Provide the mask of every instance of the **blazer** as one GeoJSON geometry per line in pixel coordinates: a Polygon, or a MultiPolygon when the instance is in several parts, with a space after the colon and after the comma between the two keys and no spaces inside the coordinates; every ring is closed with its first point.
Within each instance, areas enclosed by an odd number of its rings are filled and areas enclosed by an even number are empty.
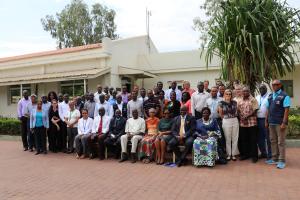
{"type": "MultiPolygon", "coordinates": [[[[49,119],[48,110],[44,109],[46,110],[42,110],[42,117],[43,125],[45,128],[49,128],[49,119]]],[[[30,128],[35,128],[36,120],[36,115],[37,109],[33,109],[30,115],[30,128]]]]}
{"type": "MultiPolygon", "coordinates": [[[[121,113],[122,111],[122,117],[123,117],[127,119],[127,103],[125,103],[123,102],[122,108],[121,113]]],[[[112,116],[115,116],[115,112],[118,108],[118,106],[115,102],[113,105],[113,109],[114,115],[112,116]]]]}
{"type": "MultiPolygon", "coordinates": [[[[187,114],[185,119],[185,123],[184,127],[185,131],[185,136],[186,138],[194,135],[194,134],[196,127],[196,122],[195,118],[191,115],[187,114]]],[[[173,136],[179,136],[179,133],[181,125],[181,114],[173,119],[173,123],[171,131],[173,136]]]]}
{"type": "Polygon", "coordinates": [[[122,117],[121,117],[117,122],[116,117],[115,117],[111,119],[109,129],[109,135],[114,134],[117,138],[125,134],[125,128],[126,122],[126,118],[122,117]]]}

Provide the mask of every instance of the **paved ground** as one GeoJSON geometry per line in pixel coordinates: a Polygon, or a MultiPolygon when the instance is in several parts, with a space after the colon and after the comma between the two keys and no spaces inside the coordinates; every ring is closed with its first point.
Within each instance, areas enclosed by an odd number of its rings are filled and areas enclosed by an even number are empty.
{"type": "Polygon", "coordinates": [[[18,199],[61,200],[69,199],[76,200],[87,200],[126,199],[130,200],[137,199],[211,199],[229,200],[237,199],[258,200],[262,199],[267,200],[300,200],[300,148],[290,148],[287,150],[288,158],[287,168],[283,170],[279,170],[272,166],[267,166],[261,160],[258,164],[253,164],[249,161],[238,162],[232,162],[225,166],[217,166],[214,168],[195,168],[191,166],[186,166],[179,168],[170,168],[151,164],[147,165],[139,163],[135,164],[127,163],[120,164],[114,160],[107,160],[103,161],[95,160],[76,160],[74,156],[63,154],[34,155],[29,152],[23,152],[19,141],[0,141],[0,200],[18,199]]]}

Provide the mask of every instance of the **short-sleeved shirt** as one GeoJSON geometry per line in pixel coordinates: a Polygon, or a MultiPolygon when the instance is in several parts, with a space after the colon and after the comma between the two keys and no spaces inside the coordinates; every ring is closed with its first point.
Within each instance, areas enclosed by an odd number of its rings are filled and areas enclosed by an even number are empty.
{"type": "Polygon", "coordinates": [[[219,105],[223,111],[223,115],[225,119],[232,118],[238,117],[237,116],[237,102],[233,100],[229,103],[228,103],[225,101],[221,101],[219,104],[219,105]]]}
{"type": "MultiPolygon", "coordinates": [[[[246,99],[241,99],[238,103],[238,113],[241,118],[248,116],[256,110],[258,110],[259,109],[257,100],[254,97],[250,96],[246,99]]],[[[256,126],[257,124],[257,115],[253,115],[244,120],[240,119],[240,126],[243,127],[249,127],[256,126]]]]}
{"type": "MultiPolygon", "coordinates": [[[[286,108],[290,107],[291,105],[291,101],[289,96],[286,96],[283,102],[283,107],[286,108]]],[[[276,92],[272,93],[272,97],[274,101],[275,99],[282,91],[281,89],[276,92]]],[[[267,100],[266,107],[269,108],[269,103],[267,100]]]]}

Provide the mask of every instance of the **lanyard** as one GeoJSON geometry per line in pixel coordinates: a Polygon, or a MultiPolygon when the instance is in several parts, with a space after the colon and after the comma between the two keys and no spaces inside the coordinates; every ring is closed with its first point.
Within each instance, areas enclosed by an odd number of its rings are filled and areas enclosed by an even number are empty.
{"type": "Polygon", "coordinates": [[[83,123],[84,133],[86,132],[86,127],[88,120],[83,119],[83,123]],[[85,123],[84,124],[84,122],[85,122],[85,123]]]}

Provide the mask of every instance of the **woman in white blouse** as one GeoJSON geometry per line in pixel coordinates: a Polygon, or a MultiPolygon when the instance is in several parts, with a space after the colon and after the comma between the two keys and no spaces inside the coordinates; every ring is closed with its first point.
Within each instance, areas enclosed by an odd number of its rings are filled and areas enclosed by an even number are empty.
{"type": "Polygon", "coordinates": [[[82,118],[79,119],[78,124],[78,134],[75,138],[76,151],[77,153],[76,158],[80,158],[82,159],[88,156],[87,147],[87,142],[89,134],[92,132],[93,119],[88,117],[88,110],[86,109],[82,109],[82,118]]]}

